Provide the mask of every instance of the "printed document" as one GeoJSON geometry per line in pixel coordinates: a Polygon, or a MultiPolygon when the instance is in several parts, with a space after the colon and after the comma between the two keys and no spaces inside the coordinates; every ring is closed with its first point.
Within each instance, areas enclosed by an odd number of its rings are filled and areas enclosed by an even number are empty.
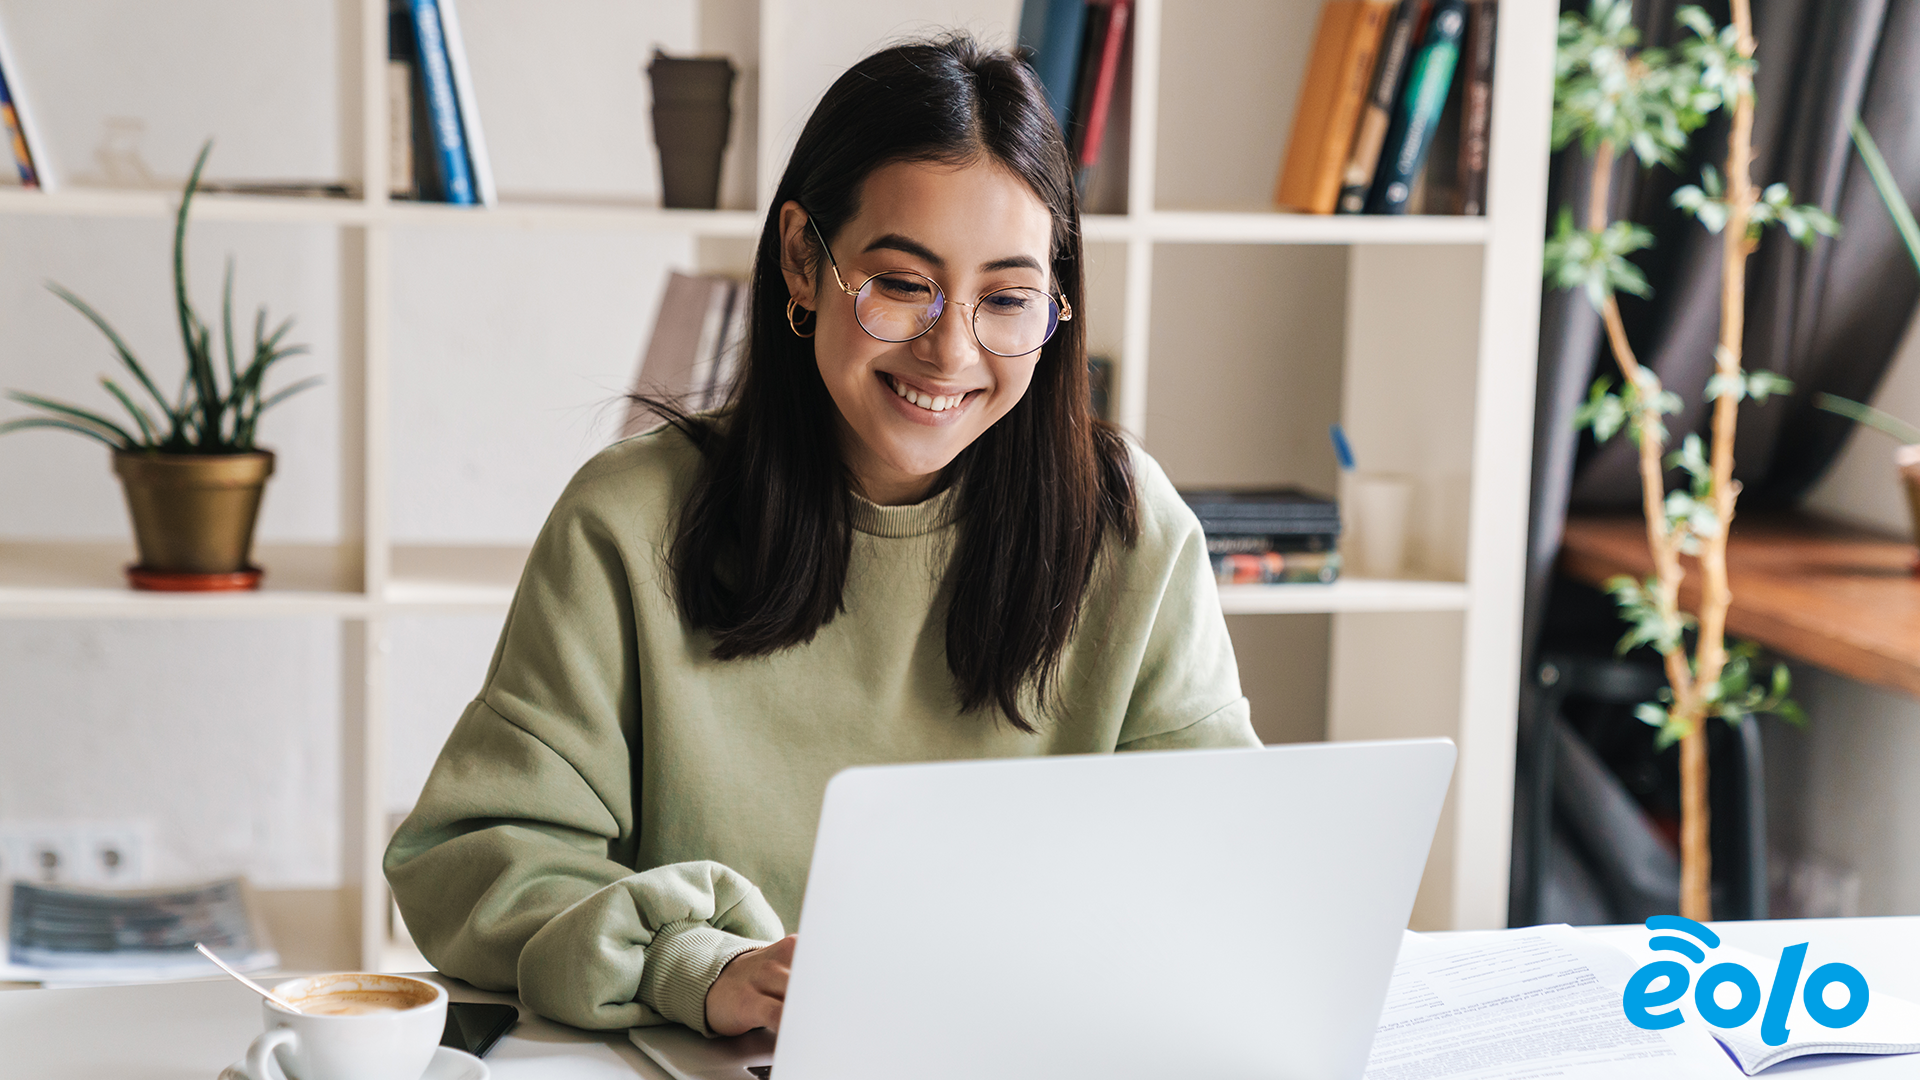
{"type": "Polygon", "coordinates": [[[1598,1080],[1629,1076],[1642,1080],[1741,1076],[1741,1071],[1699,1023],[1650,1032],[1631,1025],[1621,1006],[1622,991],[1634,967],[1627,956],[1566,926],[1543,926],[1520,930],[1454,935],[1439,940],[1409,933],[1400,951],[1364,1080],[1528,1080],[1539,1077],[1598,1080]]]}

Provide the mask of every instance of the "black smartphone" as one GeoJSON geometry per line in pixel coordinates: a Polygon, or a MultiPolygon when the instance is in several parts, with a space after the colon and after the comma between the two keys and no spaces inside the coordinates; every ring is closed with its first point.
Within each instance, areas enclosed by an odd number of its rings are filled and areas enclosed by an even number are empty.
{"type": "Polygon", "coordinates": [[[483,1058],[490,1048],[518,1022],[518,1009],[513,1004],[473,1002],[449,1002],[441,1044],[483,1058]]]}

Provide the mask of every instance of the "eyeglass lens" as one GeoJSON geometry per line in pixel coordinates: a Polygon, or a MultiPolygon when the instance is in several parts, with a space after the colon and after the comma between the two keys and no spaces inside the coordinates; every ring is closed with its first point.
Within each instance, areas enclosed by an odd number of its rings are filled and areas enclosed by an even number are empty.
{"type": "MultiPolygon", "coordinates": [[[[855,316],[865,331],[881,341],[902,342],[916,338],[927,332],[944,311],[945,298],[938,285],[929,278],[910,272],[897,271],[879,274],[860,287],[855,300],[855,316]]],[[[1061,309],[1053,297],[1041,290],[1011,286],[984,294],[972,307],[971,324],[980,346],[1000,356],[1022,356],[1041,348],[1057,329],[1061,309]]]]}

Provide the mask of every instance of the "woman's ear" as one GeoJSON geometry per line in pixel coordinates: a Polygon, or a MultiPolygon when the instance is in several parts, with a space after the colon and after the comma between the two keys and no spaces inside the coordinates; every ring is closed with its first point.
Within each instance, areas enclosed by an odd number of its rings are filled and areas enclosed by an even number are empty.
{"type": "Polygon", "coordinates": [[[812,311],[815,307],[812,269],[816,256],[813,244],[808,242],[811,238],[807,214],[797,201],[787,200],[781,207],[779,223],[782,273],[789,293],[802,306],[812,311]]]}

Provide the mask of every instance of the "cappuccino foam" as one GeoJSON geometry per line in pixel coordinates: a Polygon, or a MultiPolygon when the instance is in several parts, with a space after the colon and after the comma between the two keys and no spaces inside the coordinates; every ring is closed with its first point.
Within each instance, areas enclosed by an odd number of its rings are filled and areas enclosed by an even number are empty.
{"type": "Polygon", "coordinates": [[[291,1003],[303,1013],[327,1016],[349,1016],[406,1010],[424,1003],[415,995],[379,990],[342,989],[333,991],[324,991],[292,999],[291,1003]]]}

